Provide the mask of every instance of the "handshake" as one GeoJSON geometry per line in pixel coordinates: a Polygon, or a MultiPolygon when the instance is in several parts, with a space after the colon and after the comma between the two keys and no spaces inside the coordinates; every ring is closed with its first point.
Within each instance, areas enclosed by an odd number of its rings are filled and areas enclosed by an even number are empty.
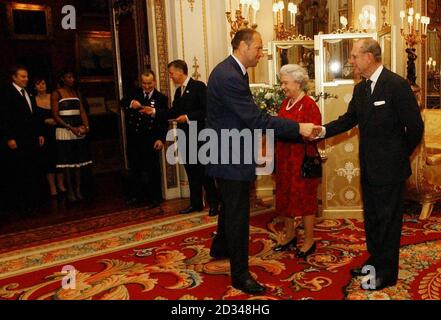
{"type": "Polygon", "coordinates": [[[312,124],[313,123],[301,123],[299,124],[300,128],[299,133],[306,139],[312,141],[312,140],[316,140],[322,138],[324,138],[324,127],[312,124]]]}

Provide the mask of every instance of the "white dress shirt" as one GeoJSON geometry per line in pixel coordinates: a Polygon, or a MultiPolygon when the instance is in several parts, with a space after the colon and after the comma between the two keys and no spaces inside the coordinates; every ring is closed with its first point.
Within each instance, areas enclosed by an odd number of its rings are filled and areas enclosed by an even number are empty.
{"type": "Polygon", "coordinates": [[[23,90],[24,90],[26,101],[27,99],[28,106],[32,114],[33,111],[32,106],[32,105],[29,94],[27,92],[25,89],[19,86],[15,83],[13,81],[13,85],[17,90],[21,96],[23,96],[22,91],[23,90]]]}
{"type": "Polygon", "coordinates": [[[235,54],[230,55],[234,58],[239,65],[242,71],[244,76],[246,75],[247,71],[247,70],[243,64],[239,61],[240,60],[233,55],[235,54]]]}
{"type": "MultiPolygon", "coordinates": [[[[371,93],[373,93],[376,85],[381,74],[384,68],[383,64],[382,66],[381,64],[377,69],[371,76],[368,80],[370,80],[372,81],[371,86],[371,93]]],[[[322,131],[321,132],[316,138],[317,139],[322,139],[326,137],[326,128],[324,127],[322,127],[322,131]]]]}

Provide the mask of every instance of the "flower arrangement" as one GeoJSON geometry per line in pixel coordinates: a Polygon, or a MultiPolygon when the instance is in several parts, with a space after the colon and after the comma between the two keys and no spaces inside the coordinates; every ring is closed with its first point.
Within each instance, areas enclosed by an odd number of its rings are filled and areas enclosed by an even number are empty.
{"type": "Polygon", "coordinates": [[[251,90],[255,102],[262,112],[264,112],[271,116],[277,116],[279,112],[280,107],[282,103],[285,98],[285,94],[280,85],[278,84],[272,87],[267,85],[263,86],[256,87],[252,87],[251,90]]]}
{"type": "MultiPolygon", "coordinates": [[[[280,84],[277,84],[271,87],[267,85],[256,87],[252,87],[251,90],[255,102],[261,111],[271,116],[277,116],[279,112],[280,107],[283,101],[286,97],[284,92],[282,89],[280,84]]],[[[314,99],[317,104],[320,99],[338,99],[338,96],[331,94],[322,92],[318,94],[314,92],[309,92],[310,97],[314,99]]]]}

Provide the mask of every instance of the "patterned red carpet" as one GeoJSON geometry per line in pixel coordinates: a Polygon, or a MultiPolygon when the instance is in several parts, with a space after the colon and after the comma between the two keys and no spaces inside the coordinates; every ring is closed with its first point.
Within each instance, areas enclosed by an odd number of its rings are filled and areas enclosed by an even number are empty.
{"type": "Polygon", "coordinates": [[[216,221],[205,214],[164,218],[36,247],[0,254],[0,299],[173,299],[214,299],[218,300],[253,299],[295,300],[302,299],[439,299],[441,276],[441,217],[436,213],[427,223],[407,218],[405,224],[402,241],[400,281],[396,287],[373,293],[360,290],[356,280],[351,281],[348,270],[366,259],[363,224],[353,220],[321,220],[316,227],[317,251],[305,261],[296,259],[292,253],[276,253],[271,251],[279,229],[273,219],[274,213],[269,212],[252,217],[250,259],[251,271],[258,280],[269,288],[267,295],[260,297],[248,296],[230,286],[228,260],[214,261],[209,256],[209,248],[216,221]],[[62,284],[66,277],[61,271],[66,264],[75,267],[75,289],[62,289],[62,284]]]}

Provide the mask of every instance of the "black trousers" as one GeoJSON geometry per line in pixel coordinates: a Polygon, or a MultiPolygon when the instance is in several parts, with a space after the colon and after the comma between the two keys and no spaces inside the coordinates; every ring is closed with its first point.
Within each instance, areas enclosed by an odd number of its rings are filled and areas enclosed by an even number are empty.
{"type": "Polygon", "coordinates": [[[399,257],[400,243],[403,219],[404,201],[404,192],[405,182],[383,186],[374,186],[365,182],[362,184],[363,192],[366,239],[368,251],[371,257],[366,262],[375,267],[377,276],[394,280],[398,278],[399,266],[399,257]]]}
{"type": "Polygon", "coordinates": [[[217,179],[222,201],[222,209],[218,218],[217,234],[212,244],[212,251],[219,253],[227,253],[230,258],[231,277],[234,282],[248,276],[248,260],[249,238],[249,228],[250,206],[249,200],[250,192],[250,182],[246,181],[235,181],[231,180],[217,179]]]}
{"type": "Polygon", "coordinates": [[[203,208],[203,190],[205,190],[207,196],[208,204],[211,208],[219,206],[219,196],[216,184],[214,179],[208,176],[205,171],[205,166],[201,164],[185,164],[184,166],[186,171],[189,182],[190,194],[190,202],[192,207],[199,208],[203,208]]]}
{"type": "Polygon", "coordinates": [[[40,155],[39,147],[35,145],[27,146],[22,143],[18,143],[19,148],[15,150],[7,150],[5,154],[5,167],[3,187],[3,196],[5,199],[4,207],[8,210],[13,212],[17,211],[20,213],[39,208],[41,200],[40,187],[42,183],[43,173],[41,170],[40,155]]]}
{"type": "Polygon", "coordinates": [[[160,155],[159,151],[154,150],[154,142],[153,140],[143,136],[134,136],[128,138],[128,155],[130,171],[129,172],[129,184],[128,189],[129,197],[136,198],[142,201],[162,201],[161,175],[160,164],[160,155]]]}

